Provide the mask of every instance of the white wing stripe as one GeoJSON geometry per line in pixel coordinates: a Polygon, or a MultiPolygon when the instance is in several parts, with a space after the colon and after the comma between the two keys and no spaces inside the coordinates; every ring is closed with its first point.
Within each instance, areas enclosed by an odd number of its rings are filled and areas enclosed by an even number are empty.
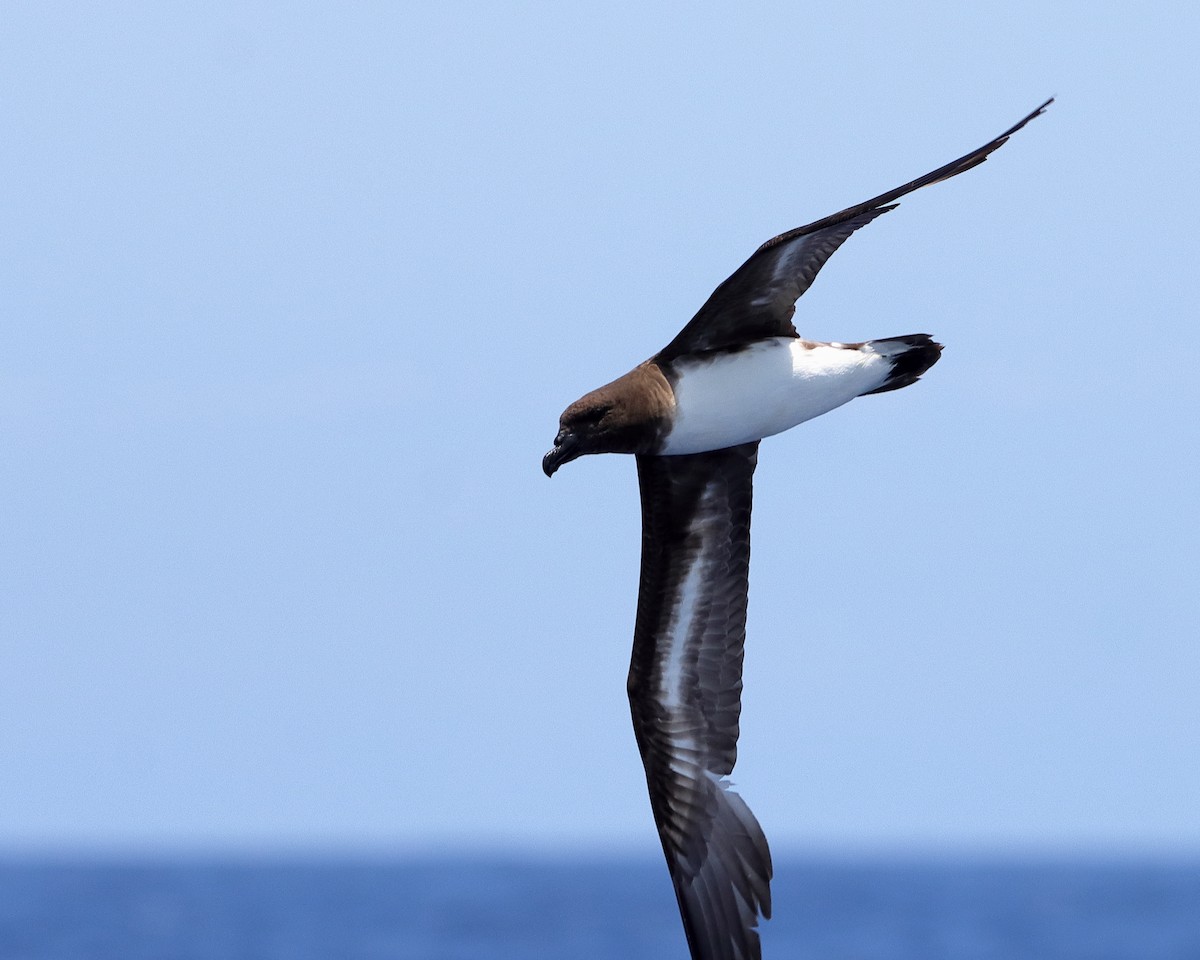
{"type": "MultiPolygon", "coordinates": [[[[700,540],[699,548],[687,573],[680,584],[678,596],[670,622],[659,641],[666,651],[661,673],[661,703],[670,713],[685,704],[685,692],[690,686],[685,667],[696,659],[689,655],[689,646],[702,596],[702,589],[711,561],[708,539],[697,537],[693,529],[689,534],[689,541],[700,540]]],[[[705,488],[694,514],[695,519],[704,517],[711,511],[713,489],[711,483],[705,488]]]]}

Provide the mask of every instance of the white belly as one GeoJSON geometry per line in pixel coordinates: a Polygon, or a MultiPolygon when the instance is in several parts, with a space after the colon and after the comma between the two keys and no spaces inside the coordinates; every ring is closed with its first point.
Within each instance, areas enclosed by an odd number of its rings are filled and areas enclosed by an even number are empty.
{"type": "Polygon", "coordinates": [[[681,455],[719,449],[774,435],[822,414],[884,384],[892,370],[892,362],[868,343],[856,349],[789,338],[773,338],[736,353],[719,355],[714,358],[679,362],[675,391],[675,421],[661,453],[668,455],[681,455]]]}

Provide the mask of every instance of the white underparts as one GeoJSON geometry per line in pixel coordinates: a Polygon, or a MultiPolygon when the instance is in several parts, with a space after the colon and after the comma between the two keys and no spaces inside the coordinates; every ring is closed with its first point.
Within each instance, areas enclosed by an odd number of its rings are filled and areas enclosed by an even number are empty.
{"type": "Polygon", "coordinates": [[[774,435],[829,411],[884,384],[892,370],[892,357],[904,349],[897,341],[880,341],[852,347],[781,337],[761,341],[741,351],[677,362],[678,377],[674,387],[676,405],[674,424],[661,452],[666,455],[681,455],[719,449],[774,435]]]}

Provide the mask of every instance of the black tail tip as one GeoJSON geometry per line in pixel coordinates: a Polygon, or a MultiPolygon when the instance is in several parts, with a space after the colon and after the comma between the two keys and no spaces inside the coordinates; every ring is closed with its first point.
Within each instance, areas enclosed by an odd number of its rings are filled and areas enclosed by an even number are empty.
{"type": "Polygon", "coordinates": [[[888,392],[908,386],[915,382],[931,367],[937,362],[944,347],[927,334],[914,334],[872,342],[890,357],[892,364],[891,373],[883,385],[865,395],[888,392]]]}

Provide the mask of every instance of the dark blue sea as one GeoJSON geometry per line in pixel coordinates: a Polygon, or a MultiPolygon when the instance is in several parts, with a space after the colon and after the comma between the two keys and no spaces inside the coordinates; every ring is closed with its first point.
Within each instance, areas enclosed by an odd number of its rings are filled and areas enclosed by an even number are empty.
{"type": "MultiPolygon", "coordinates": [[[[385,861],[75,862],[0,861],[0,960],[508,960],[512,958],[569,958],[580,960],[686,960],[687,954],[665,867],[660,861],[533,861],[457,858],[385,861]]],[[[763,926],[764,957],[850,960],[1200,960],[1200,863],[897,861],[825,862],[781,859],[776,864],[775,919],[763,926]]]]}

